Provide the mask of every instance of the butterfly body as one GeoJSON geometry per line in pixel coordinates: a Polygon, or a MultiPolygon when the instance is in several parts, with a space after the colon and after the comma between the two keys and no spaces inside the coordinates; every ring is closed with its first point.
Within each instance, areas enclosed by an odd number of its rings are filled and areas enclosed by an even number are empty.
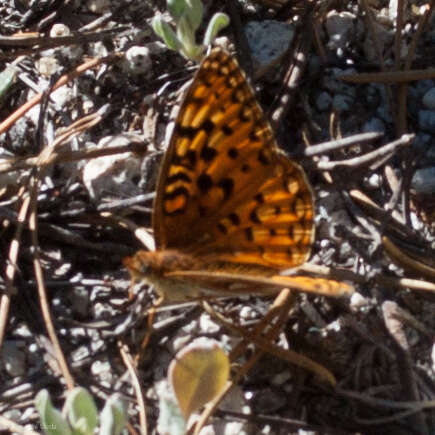
{"type": "Polygon", "coordinates": [[[302,264],[308,259],[314,238],[314,204],[311,186],[302,168],[279,151],[271,128],[255,98],[254,94],[238,64],[229,54],[220,49],[214,49],[203,61],[182,103],[171,139],[161,167],[153,213],[153,226],[157,250],[153,252],[140,251],[134,256],[123,260],[134,280],[142,280],[154,285],[165,301],[186,300],[210,295],[229,296],[245,294],[270,294],[284,287],[291,286],[301,290],[331,295],[350,293],[351,287],[341,283],[313,278],[276,276],[280,270],[293,268],[302,264]]]}
{"type": "Polygon", "coordinates": [[[201,268],[201,263],[192,256],[173,250],[164,250],[152,252],[141,250],[135,256],[124,259],[124,264],[129,270],[133,280],[138,281],[144,281],[153,286],[162,298],[168,302],[182,301],[191,298],[193,299],[201,296],[201,290],[199,286],[173,277],[169,274],[181,270],[197,270],[201,268]]]}

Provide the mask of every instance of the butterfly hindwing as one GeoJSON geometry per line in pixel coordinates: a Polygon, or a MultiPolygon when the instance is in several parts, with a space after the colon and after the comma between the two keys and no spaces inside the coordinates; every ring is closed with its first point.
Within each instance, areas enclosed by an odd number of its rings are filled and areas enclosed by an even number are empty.
{"type": "Polygon", "coordinates": [[[198,247],[194,255],[206,256],[208,263],[252,264],[275,269],[292,268],[305,262],[309,256],[314,235],[313,220],[313,202],[310,187],[301,169],[285,157],[281,155],[275,167],[273,176],[267,179],[259,189],[251,193],[227,215],[216,223],[210,226],[208,230],[210,241],[198,247]]]}
{"type": "Polygon", "coordinates": [[[203,296],[212,295],[226,296],[231,297],[245,295],[259,295],[276,294],[278,289],[291,288],[300,291],[326,296],[332,296],[337,297],[349,295],[353,293],[353,287],[345,283],[327,279],[315,278],[303,276],[286,276],[276,275],[269,277],[256,276],[245,274],[205,271],[181,271],[168,274],[169,277],[189,282],[204,289],[203,296]]]}

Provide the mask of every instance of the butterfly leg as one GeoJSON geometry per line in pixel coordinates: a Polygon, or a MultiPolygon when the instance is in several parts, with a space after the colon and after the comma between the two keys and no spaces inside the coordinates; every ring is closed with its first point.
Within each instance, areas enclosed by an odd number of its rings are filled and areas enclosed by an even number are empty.
{"type": "Polygon", "coordinates": [[[136,365],[138,365],[140,362],[147,346],[151,338],[153,330],[153,323],[155,315],[157,309],[163,302],[164,299],[162,295],[153,305],[152,307],[148,309],[147,314],[148,319],[147,320],[148,327],[144,337],[141,343],[139,351],[135,358],[136,365]]]}

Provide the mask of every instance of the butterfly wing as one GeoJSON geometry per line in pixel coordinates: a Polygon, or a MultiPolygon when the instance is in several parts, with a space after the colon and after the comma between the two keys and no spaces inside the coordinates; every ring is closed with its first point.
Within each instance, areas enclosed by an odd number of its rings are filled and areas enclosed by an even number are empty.
{"type": "Polygon", "coordinates": [[[345,283],[327,279],[306,277],[304,276],[287,276],[275,275],[270,277],[254,276],[246,274],[204,271],[180,271],[167,274],[168,278],[183,280],[184,283],[189,282],[194,287],[200,287],[204,289],[204,296],[207,296],[207,288],[210,295],[227,296],[255,295],[276,294],[278,289],[290,288],[295,290],[327,296],[341,297],[344,296],[350,296],[354,291],[353,287],[345,283]]]}
{"type": "Polygon", "coordinates": [[[236,61],[222,49],[215,49],[202,63],[186,95],[179,112],[173,134],[161,168],[154,207],[153,224],[157,249],[177,249],[202,255],[213,254],[215,261],[260,265],[277,268],[292,267],[303,263],[308,257],[313,237],[313,201],[310,186],[302,170],[298,165],[279,154],[273,133],[253,93],[236,61]]]}

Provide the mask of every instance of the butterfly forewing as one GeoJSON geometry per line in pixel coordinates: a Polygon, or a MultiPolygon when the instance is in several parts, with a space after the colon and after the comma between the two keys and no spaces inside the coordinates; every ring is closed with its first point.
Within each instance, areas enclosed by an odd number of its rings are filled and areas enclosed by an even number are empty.
{"type": "Polygon", "coordinates": [[[153,224],[158,249],[178,248],[188,251],[204,254],[213,253],[214,257],[227,262],[264,265],[276,268],[291,267],[302,264],[308,257],[313,237],[313,203],[310,187],[300,167],[279,154],[271,129],[253,93],[236,61],[221,49],[215,49],[202,63],[184,99],[161,171],[154,208],[153,224]]]}

